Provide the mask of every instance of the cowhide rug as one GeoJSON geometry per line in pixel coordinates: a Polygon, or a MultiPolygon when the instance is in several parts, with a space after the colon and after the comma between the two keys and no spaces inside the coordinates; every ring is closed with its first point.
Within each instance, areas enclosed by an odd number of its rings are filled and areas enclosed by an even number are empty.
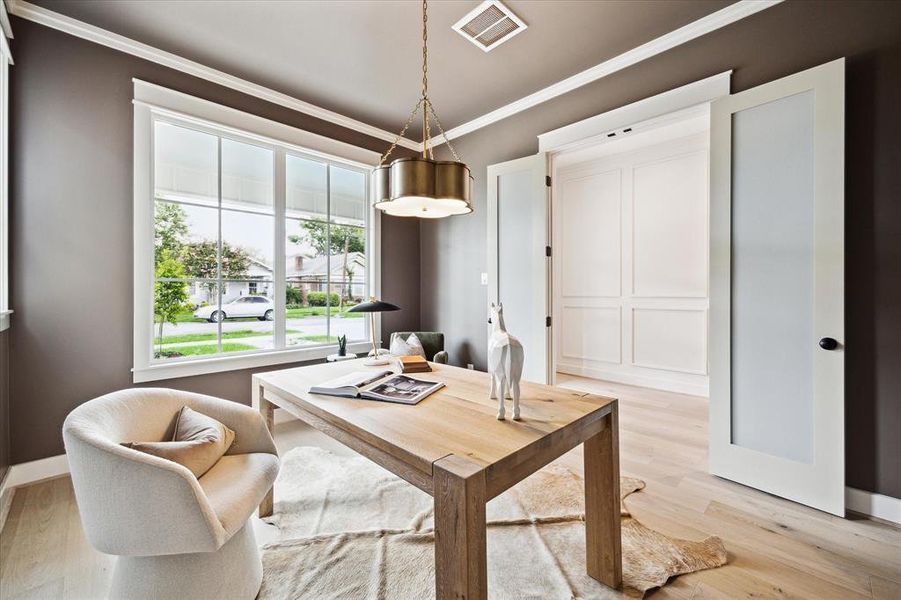
{"type": "MultiPolygon", "coordinates": [[[[268,521],[278,526],[281,540],[263,547],[264,579],[258,599],[332,599],[413,600],[434,598],[434,560],[431,497],[364,458],[339,456],[318,448],[304,447],[291,450],[282,460],[273,515],[268,521]]],[[[725,565],[727,556],[720,538],[711,537],[699,542],[671,538],[642,525],[622,508],[623,591],[612,590],[586,575],[582,477],[559,464],[553,463],[487,504],[488,537],[489,597],[493,599],[601,599],[640,596],[677,575],[725,565]]],[[[623,477],[621,483],[622,498],[645,487],[641,480],[623,477]]]]}

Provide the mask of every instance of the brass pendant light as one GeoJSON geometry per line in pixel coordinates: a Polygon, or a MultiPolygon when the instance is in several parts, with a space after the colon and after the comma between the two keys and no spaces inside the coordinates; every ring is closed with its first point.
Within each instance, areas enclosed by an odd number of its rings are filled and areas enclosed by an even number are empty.
{"type": "Polygon", "coordinates": [[[447,137],[428,96],[427,61],[427,0],[422,1],[423,20],[423,57],[421,97],[394,142],[381,158],[379,165],[374,171],[375,207],[390,215],[403,217],[440,218],[472,212],[471,201],[472,178],[468,167],[460,159],[447,137]],[[386,165],[386,161],[420,109],[422,113],[423,148],[421,157],[397,159],[386,165]],[[435,161],[430,131],[432,117],[455,160],[451,161],[435,161]]]}

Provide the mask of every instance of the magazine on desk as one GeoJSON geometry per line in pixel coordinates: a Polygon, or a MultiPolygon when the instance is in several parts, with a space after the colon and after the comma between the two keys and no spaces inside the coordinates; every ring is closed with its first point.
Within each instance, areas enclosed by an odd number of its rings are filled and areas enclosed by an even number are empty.
{"type": "Polygon", "coordinates": [[[358,371],[324,383],[311,387],[309,393],[354,398],[358,398],[414,405],[423,399],[444,386],[444,382],[430,382],[415,379],[406,375],[396,375],[391,371],[374,372],[370,371],[358,371]]]}

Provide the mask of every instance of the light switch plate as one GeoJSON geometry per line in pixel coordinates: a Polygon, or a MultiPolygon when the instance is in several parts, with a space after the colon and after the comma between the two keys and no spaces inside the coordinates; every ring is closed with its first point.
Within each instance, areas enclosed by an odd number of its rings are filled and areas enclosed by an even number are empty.
{"type": "Polygon", "coordinates": [[[483,285],[487,285],[488,283],[488,274],[483,272],[482,274],[481,272],[481,284],[483,285]]]}

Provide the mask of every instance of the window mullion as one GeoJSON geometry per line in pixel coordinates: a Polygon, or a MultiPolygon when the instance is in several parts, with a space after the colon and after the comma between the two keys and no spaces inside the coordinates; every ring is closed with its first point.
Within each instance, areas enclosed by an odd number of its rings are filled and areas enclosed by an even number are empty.
{"type": "Polygon", "coordinates": [[[286,170],[286,153],[284,149],[278,147],[274,153],[274,199],[275,233],[274,263],[273,267],[274,279],[274,300],[275,320],[274,324],[275,348],[286,348],[286,248],[285,244],[286,236],[286,197],[287,193],[286,170]]]}
{"type": "MultiPolygon", "coordinates": [[[[376,241],[380,239],[375,233],[380,225],[372,197],[371,176],[366,178],[365,199],[366,197],[365,225],[366,273],[363,302],[367,301],[373,297],[381,298],[381,292],[378,286],[379,278],[374,276],[380,259],[380,253],[376,247],[376,241]]],[[[380,336],[381,330],[381,314],[377,313],[374,320],[377,324],[377,332],[369,331],[373,321],[367,319],[364,325],[364,331],[369,339],[375,333],[380,336]]]]}
{"type": "Polygon", "coordinates": [[[220,313],[220,317],[217,322],[217,349],[218,353],[222,353],[222,326],[224,321],[221,317],[222,313],[223,280],[222,267],[223,252],[222,233],[222,138],[217,136],[217,196],[218,200],[217,215],[218,239],[217,248],[217,307],[220,313]]]}
{"type": "Polygon", "coordinates": [[[331,249],[331,188],[331,164],[329,163],[326,168],[326,292],[325,296],[326,302],[326,340],[328,344],[331,340],[331,258],[332,254],[331,249]]]}

